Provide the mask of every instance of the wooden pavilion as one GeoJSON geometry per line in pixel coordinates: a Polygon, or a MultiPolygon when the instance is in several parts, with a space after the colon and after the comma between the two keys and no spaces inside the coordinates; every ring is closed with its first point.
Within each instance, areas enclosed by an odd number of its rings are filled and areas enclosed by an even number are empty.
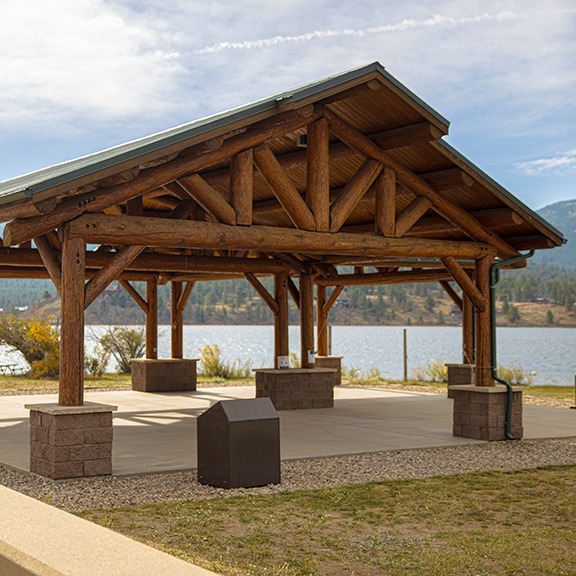
{"type": "MultiPolygon", "coordinates": [[[[0,254],[0,277],[51,278],[61,296],[61,359],[58,407],[33,411],[33,425],[64,415],[79,419],[110,410],[83,403],[84,310],[116,279],[146,313],[146,358],[157,357],[157,286],[170,281],[172,293],[172,359],[183,359],[182,314],[195,282],[219,279],[246,278],[270,308],[275,325],[275,358],[288,356],[288,298],[292,296],[300,309],[302,369],[313,369],[311,351],[327,356],[327,314],[346,285],[439,282],[463,312],[463,362],[474,365],[475,388],[495,388],[492,374],[490,272],[493,263],[521,257],[521,251],[552,248],[563,244],[562,235],[442,140],[449,123],[376,63],[105,151],[35,172],[0,184],[0,221],[7,222],[0,254]],[[274,293],[270,293],[261,282],[261,276],[274,277],[274,293]],[[146,295],[137,292],[132,281],[146,282],[146,295]],[[342,266],[353,267],[353,273],[342,273],[342,266]]],[[[56,460],[37,470],[51,477],[88,474],[57,471],[56,460]]],[[[104,464],[92,473],[110,473],[104,464]]],[[[102,416],[105,427],[112,420],[102,416]]]]}

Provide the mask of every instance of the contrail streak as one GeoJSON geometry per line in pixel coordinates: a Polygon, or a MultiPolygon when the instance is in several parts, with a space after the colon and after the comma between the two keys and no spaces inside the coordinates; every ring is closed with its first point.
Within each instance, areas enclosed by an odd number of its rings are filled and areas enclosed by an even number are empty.
{"type": "Polygon", "coordinates": [[[360,29],[324,30],[318,30],[299,35],[284,36],[280,35],[263,39],[232,42],[228,41],[222,42],[193,51],[192,54],[210,54],[230,50],[249,50],[270,47],[280,44],[306,42],[318,39],[341,37],[360,37],[388,32],[393,33],[403,32],[420,28],[442,26],[460,26],[471,23],[478,23],[488,21],[500,21],[520,17],[517,13],[505,11],[494,14],[488,13],[466,17],[456,18],[448,16],[436,15],[430,18],[421,20],[405,19],[397,23],[360,29]]]}

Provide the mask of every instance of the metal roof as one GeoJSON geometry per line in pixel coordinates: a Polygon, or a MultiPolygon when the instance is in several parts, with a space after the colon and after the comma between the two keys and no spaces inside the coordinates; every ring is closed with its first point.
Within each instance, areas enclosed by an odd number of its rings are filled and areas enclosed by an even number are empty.
{"type": "Polygon", "coordinates": [[[316,98],[323,93],[345,84],[364,81],[371,74],[379,76],[390,83],[447,130],[449,122],[387,72],[381,64],[375,63],[339,74],[308,84],[216,114],[212,115],[142,138],[82,157],[58,164],[12,179],[0,183],[0,205],[31,198],[37,193],[143,156],[165,148],[249,119],[264,112],[276,110],[280,105],[296,104],[311,98],[316,98]]]}

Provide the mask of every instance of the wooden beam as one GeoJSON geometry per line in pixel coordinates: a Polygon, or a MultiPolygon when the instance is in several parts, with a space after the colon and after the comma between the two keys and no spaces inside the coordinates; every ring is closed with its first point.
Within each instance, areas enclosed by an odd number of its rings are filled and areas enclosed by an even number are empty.
{"type": "Polygon", "coordinates": [[[278,360],[278,356],[289,356],[289,319],[288,296],[288,273],[279,273],[274,275],[274,293],[278,311],[274,316],[274,333],[275,337],[274,344],[274,367],[279,369],[278,360]]]}
{"type": "Polygon", "coordinates": [[[315,230],[316,224],[312,214],[293,183],[283,170],[268,146],[261,146],[254,149],[254,161],[259,170],[282,206],[296,227],[305,230],[315,230]]]}
{"type": "Polygon", "coordinates": [[[253,287],[274,314],[278,314],[278,305],[275,300],[270,294],[266,288],[261,284],[254,274],[250,273],[245,273],[244,276],[253,287]]]}
{"type": "Polygon", "coordinates": [[[386,167],[380,174],[375,182],[375,233],[380,234],[385,237],[395,237],[396,203],[396,178],[395,173],[386,167]]]}
{"type": "Polygon", "coordinates": [[[289,275],[287,280],[288,290],[298,310],[300,310],[300,292],[298,288],[290,276],[289,275]]]}
{"type": "Polygon", "coordinates": [[[459,309],[461,312],[463,309],[463,304],[462,299],[449,283],[450,282],[444,281],[440,281],[440,284],[446,293],[454,303],[459,309]]]}
{"type": "Polygon", "coordinates": [[[212,216],[219,222],[231,225],[236,225],[236,213],[232,207],[213,187],[208,184],[197,174],[193,174],[179,179],[178,184],[197,202],[212,216]]]}
{"type": "Polygon", "coordinates": [[[171,358],[183,358],[183,327],[182,316],[178,310],[178,303],[182,293],[182,282],[172,282],[171,285],[171,358]]]}
{"type": "Polygon", "coordinates": [[[252,148],[241,152],[233,157],[231,161],[230,172],[230,194],[232,206],[236,213],[236,224],[241,225],[248,226],[252,225],[253,193],[253,155],[252,148]]]}
{"type": "Polygon", "coordinates": [[[472,303],[467,296],[463,292],[462,297],[463,308],[462,309],[462,346],[463,364],[475,364],[475,333],[474,310],[472,303]]]}
{"type": "Polygon", "coordinates": [[[324,314],[325,307],[327,287],[318,285],[317,288],[316,314],[317,330],[317,352],[318,356],[328,356],[328,334],[329,330],[328,319],[328,314],[324,314]]]}
{"type": "Polygon", "coordinates": [[[330,110],[326,109],[324,113],[329,120],[332,133],[345,143],[356,149],[367,157],[378,161],[395,172],[399,182],[419,195],[428,198],[432,203],[436,211],[470,236],[481,242],[489,244],[496,248],[500,256],[507,257],[514,257],[519,255],[518,251],[493,232],[481,225],[478,221],[459,206],[448,201],[428,184],[366,137],[362,132],[351,126],[330,110]]]}
{"type": "Polygon", "coordinates": [[[120,280],[120,283],[136,303],[144,312],[146,315],[148,312],[148,304],[137,291],[130,283],[129,281],[125,280],[120,280]]]}
{"type": "Polygon", "coordinates": [[[85,303],[86,309],[96,299],[111,282],[117,278],[120,274],[145,248],[145,246],[126,246],[116,253],[108,264],[103,268],[86,284],[85,293],[85,303]]]}
{"type": "Polygon", "coordinates": [[[471,187],[475,180],[469,175],[459,168],[451,168],[432,172],[425,173],[417,175],[431,186],[438,191],[444,190],[448,190],[461,187],[471,187]]]}
{"type": "Polygon", "coordinates": [[[300,276],[300,319],[301,341],[301,368],[314,368],[314,363],[310,361],[309,353],[315,351],[314,340],[314,307],[313,288],[314,286],[311,275],[303,272],[300,276]]]}
{"type": "Polygon", "coordinates": [[[331,206],[330,215],[330,233],[338,232],[354,209],[382,170],[382,165],[374,160],[366,160],[361,166],[331,206]]]}
{"type": "Polygon", "coordinates": [[[403,237],[412,227],[431,207],[431,202],[429,199],[422,197],[418,197],[407,206],[398,217],[396,222],[395,233],[397,237],[403,237]]]}
{"type": "Polygon", "coordinates": [[[62,296],[61,273],[61,264],[59,256],[53,248],[45,235],[34,238],[35,243],[42,261],[47,270],[52,281],[58,293],[62,296]]]}
{"type": "Polygon", "coordinates": [[[315,112],[308,116],[303,116],[297,111],[290,111],[275,116],[253,126],[251,130],[226,141],[221,148],[201,153],[189,153],[170,162],[142,172],[136,180],[119,185],[115,187],[79,195],[64,200],[49,214],[31,218],[14,220],[6,226],[4,236],[4,246],[14,245],[58,228],[65,222],[77,217],[89,210],[99,212],[111,206],[121,204],[135,197],[192,173],[207,168],[225,160],[244,150],[264,143],[304,127],[319,118],[321,112],[315,112]]]}
{"type": "Polygon", "coordinates": [[[343,286],[382,285],[405,284],[429,282],[438,282],[451,279],[450,273],[436,270],[421,270],[419,271],[401,271],[390,274],[374,273],[352,274],[341,275],[336,278],[323,278],[316,281],[316,285],[331,286],[343,286]]]}
{"type": "MultiPolygon", "coordinates": [[[[509,208],[500,208],[498,209],[484,210],[471,212],[471,215],[483,226],[490,228],[499,228],[513,226],[517,226],[523,223],[523,219],[519,215],[509,208]]],[[[429,216],[420,220],[410,231],[410,236],[419,235],[429,236],[429,235],[453,232],[459,229],[450,222],[441,216],[429,216]]],[[[512,241],[509,237],[507,241],[512,241]]]]}
{"type": "Polygon", "coordinates": [[[371,256],[436,258],[444,256],[452,256],[463,259],[477,259],[495,251],[489,246],[479,242],[449,241],[422,239],[402,239],[342,233],[329,234],[265,226],[235,227],[214,223],[91,214],[86,214],[70,222],[68,231],[71,235],[84,238],[89,243],[124,245],[131,244],[160,247],[167,246],[174,247],[245,250],[262,250],[293,253],[366,255],[371,256]]]}
{"type": "Polygon", "coordinates": [[[158,294],[157,290],[158,284],[157,278],[146,282],[146,297],[148,308],[148,312],[146,315],[146,323],[145,327],[146,333],[146,359],[154,359],[158,358],[158,294]]]}
{"type": "Polygon", "coordinates": [[[493,262],[493,257],[488,256],[478,261],[476,269],[476,289],[481,294],[484,299],[484,304],[483,309],[476,307],[476,351],[475,386],[493,386],[494,382],[492,378],[492,347],[491,324],[492,320],[490,306],[490,268],[493,262]]]}
{"type": "Polygon", "coordinates": [[[126,214],[136,216],[143,216],[143,200],[142,195],[131,199],[127,201],[126,206],[126,214]]]}
{"type": "Polygon", "coordinates": [[[316,222],[316,231],[321,232],[328,232],[330,228],[330,212],[329,147],[329,126],[327,120],[321,118],[307,127],[307,198],[316,222]]]}
{"type": "Polygon", "coordinates": [[[82,239],[65,237],[63,242],[62,259],[62,287],[60,343],[59,398],[58,403],[63,406],[83,406],[84,370],[84,287],[85,245],[82,239]]]}
{"type": "Polygon", "coordinates": [[[480,311],[484,311],[485,304],[486,304],[484,295],[480,293],[478,289],[471,280],[466,272],[453,257],[447,257],[442,259],[443,264],[460,287],[470,300],[475,308],[480,311]]]}
{"type": "Polygon", "coordinates": [[[344,289],[344,285],[338,285],[334,287],[334,288],[330,296],[325,303],[323,308],[323,312],[326,316],[330,310],[336,302],[338,298],[344,289]]]}

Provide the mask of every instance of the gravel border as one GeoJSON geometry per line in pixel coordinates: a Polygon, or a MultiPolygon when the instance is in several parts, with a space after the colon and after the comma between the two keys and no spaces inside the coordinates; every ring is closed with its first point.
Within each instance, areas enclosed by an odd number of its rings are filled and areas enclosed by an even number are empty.
{"type": "Polygon", "coordinates": [[[0,466],[0,484],[65,510],[75,512],[88,509],[121,507],[138,504],[183,500],[201,500],[250,494],[266,494],[395,479],[412,479],[484,471],[508,471],[554,465],[576,465],[576,437],[533,441],[496,442],[453,447],[383,452],[282,462],[282,483],[258,488],[244,489],[221,489],[198,484],[196,470],[148,475],[108,477],[60,481],[56,482],[36,475],[0,466]]]}

